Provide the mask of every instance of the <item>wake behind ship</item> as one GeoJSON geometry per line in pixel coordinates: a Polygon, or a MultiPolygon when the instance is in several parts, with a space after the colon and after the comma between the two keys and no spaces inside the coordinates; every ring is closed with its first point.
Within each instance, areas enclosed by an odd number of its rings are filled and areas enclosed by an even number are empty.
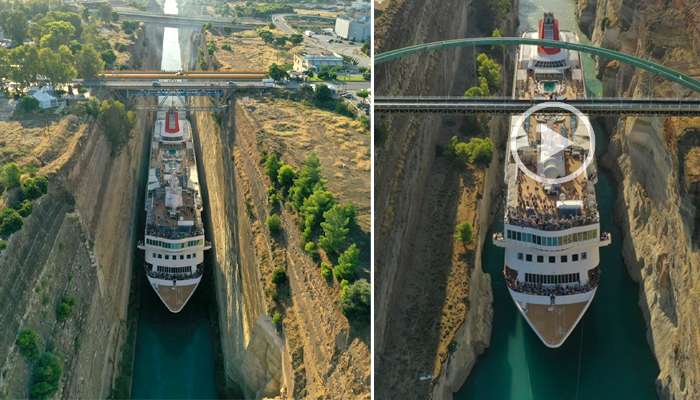
{"type": "Polygon", "coordinates": [[[188,120],[181,115],[172,107],[166,112],[158,112],[151,143],[147,189],[145,207],[147,216],[144,241],[139,244],[139,248],[145,251],[145,268],[148,281],[170,312],[177,313],[182,310],[196,289],[203,275],[203,252],[211,247],[205,240],[201,214],[202,204],[191,126],[188,120]]]}
{"type": "MultiPolygon", "coordinates": [[[[522,133],[509,139],[505,169],[505,182],[507,191],[503,233],[494,234],[494,244],[505,249],[505,263],[503,272],[510,295],[524,318],[546,346],[553,348],[561,346],[574,329],[592,302],[600,281],[599,247],[608,245],[612,239],[608,233],[601,233],[595,191],[597,172],[594,158],[584,171],[571,180],[556,184],[544,184],[521,171],[512,153],[516,151],[525,167],[539,176],[552,179],[572,176],[581,168],[591,149],[592,136],[585,128],[589,123],[572,114],[538,112],[524,118],[522,133]],[[558,151],[547,151],[545,144],[554,141],[567,143],[558,151]]],[[[578,52],[538,46],[520,46],[515,70],[513,98],[559,100],[584,98],[586,94],[582,62],[578,52]]],[[[545,13],[537,32],[525,32],[522,37],[578,42],[578,38],[574,32],[560,31],[558,22],[551,13],[545,13]]],[[[512,116],[511,127],[520,122],[521,116],[512,116]]]]}

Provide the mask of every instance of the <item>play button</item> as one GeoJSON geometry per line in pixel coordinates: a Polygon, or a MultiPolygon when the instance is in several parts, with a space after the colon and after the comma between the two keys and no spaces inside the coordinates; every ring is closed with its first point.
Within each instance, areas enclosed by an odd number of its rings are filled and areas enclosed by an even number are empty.
{"type": "Polygon", "coordinates": [[[563,151],[567,148],[572,145],[572,142],[558,132],[554,131],[545,124],[540,123],[539,126],[541,141],[539,153],[539,159],[541,163],[549,159],[563,151]]]}
{"type": "Polygon", "coordinates": [[[529,177],[546,185],[555,185],[564,183],[574,179],[585,171],[594,159],[595,141],[594,132],[587,116],[571,105],[559,102],[544,102],[531,107],[524,113],[511,119],[510,151],[519,169],[529,177]],[[563,124],[564,118],[538,118],[536,128],[539,138],[536,142],[530,143],[531,135],[528,131],[532,114],[541,110],[556,109],[546,113],[550,115],[557,114],[569,114],[569,119],[563,124]],[[578,168],[570,174],[564,176],[567,164],[564,155],[564,151],[570,148],[587,155],[578,168]],[[529,169],[523,162],[520,155],[520,150],[530,155],[534,150],[538,153],[535,161],[537,164],[537,174],[529,169]]]}

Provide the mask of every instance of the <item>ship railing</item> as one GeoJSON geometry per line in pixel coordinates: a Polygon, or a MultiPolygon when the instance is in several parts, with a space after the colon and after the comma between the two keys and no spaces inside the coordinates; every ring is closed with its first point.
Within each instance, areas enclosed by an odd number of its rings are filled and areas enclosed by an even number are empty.
{"type": "Polygon", "coordinates": [[[572,295],[590,292],[598,286],[597,282],[590,282],[585,284],[571,285],[573,284],[555,285],[548,285],[520,282],[516,280],[514,281],[507,281],[507,286],[512,290],[521,293],[544,296],[561,296],[572,295]]]}
{"type": "Polygon", "coordinates": [[[183,273],[179,274],[175,273],[169,273],[153,271],[147,271],[147,275],[152,278],[156,279],[171,280],[182,280],[195,279],[201,277],[203,274],[203,270],[199,269],[193,273],[183,273]]]}
{"type": "Polygon", "coordinates": [[[611,244],[612,237],[610,232],[601,232],[600,237],[600,245],[603,246],[607,246],[611,244]]]}
{"type": "Polygon", "coordinates": [[[504,236],[502,232],[497,232],[492,235],[492,240],[495,246],[500,247],[505,247],[505,241],[504,236]]]}

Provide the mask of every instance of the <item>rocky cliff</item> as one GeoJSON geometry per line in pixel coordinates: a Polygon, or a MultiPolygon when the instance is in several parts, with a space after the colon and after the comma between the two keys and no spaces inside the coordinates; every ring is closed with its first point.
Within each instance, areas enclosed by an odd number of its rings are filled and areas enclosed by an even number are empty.
{"type": "MultiPolygon", "coordinates": [[[[375,376],[375,395],[379,397],[426,398],[450,398],[465,380],[479,353],[489,345],[492,310],[490,280],[480,267],[481,250],[497,199],[499,165],[496,156],[486,172],[460,173],[438,151],[449,138],[465,129],[463,118],[422,115],[391,117],[377,115],[376,119],[375,148],[375,210],[375,376]],[[465,217],[475,225],[475,243],[463,251],[453,246],[454,226],[465,217]]],[[[419,43],[465,37],[489,36],[496,26],[506,35],[515,31],[518,2],[514,1],[506,17],[496,23],[485,17],[493,13],[487,1],[447,1],[441,2],[392,0],[384,3],[375,24],[375,51],[380,52],[419,43]]],[[[375,88],[377,95],[461,95],[474,79],[472,49],[455,49],[425,53],[377,67],[375,88]]],[[[499,144],[497,128],[492,136],[499,144]]]]}
{"type": "MultiPolygon", "coordinates": [[[[678,399],[692,399],[700,397],[700,323],[696,317],[700,304],[700,254],[697,237],[698,191],[698,119],[664,118],[629,118],[606,122],[612,131],[611,144],[604,163],[614,170],[620,194],[617,209],[624,236],[624,257],[631,276],[640,283],[640,304],[649,328],[648,339],[659,365],[660,371],[657,381],[657,392],[661,398],[678,399]]],[[[580,0],[578,8],[582,29],[591,34],[595,44],[652,60],[700,79],[700,2],[696,0],[661,1],[601,0],[580,0]]],[[[616,62],[600,60],[598,65],[605,96],[644,97],[652,95],[662,97],[699,96],[678,86],[616,62]]]]}
{"type": "MultiPolygon", "coordinates": [[[[111,154],[111,146],[97,124],[74,116],[68,117],[85,125],[51,163],[44,165],[40,171],[50,175],[49,193],[37,201],[23,228],[11,238],[7,249],[0,257],[0,269],[4,271],[0,286],[2,333],[0,341],[0,357],[1,363],[0,394],[8,398],[28,397],[31,370],[14,343],[19,329],[32,329],[42,337],[41,350],[53,351],[63,363],[63,373],[57,398],[104,398],[109,395],[117,376],[123,345],[128,335],[127,312],[135,246],[139,233],[135,231],[137,214],[143,209],[138,197],[146,138],[152,116],[141,112],[130,140],[115,156],[111,154]],[[57,320],[56,306],[65,297],[74,298],[75,305],[69,318],[64,321],[57,320]]],[[[140,48],[149,46],[142,31],[134,46],[140,48]]],[[[140,58],[141,62],[148,64],[150,59],[140,58]]],[[[134,48],[134,55],[143,52],[134,48]]]]}

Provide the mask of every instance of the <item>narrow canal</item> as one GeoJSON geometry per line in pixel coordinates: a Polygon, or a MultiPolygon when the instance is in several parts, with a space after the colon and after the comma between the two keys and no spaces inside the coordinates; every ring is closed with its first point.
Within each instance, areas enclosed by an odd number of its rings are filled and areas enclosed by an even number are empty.
{"type": "MultiPolygon", "coordinates": [[[[658,368],[645,337],[646,329],[638,303],[638,286],[627,274],[622,255],[621,233],[613,220],[617,194],[612,176],[598,165],[600,172],[596,187],[602,230],[612,232],[613,245],[601,248],[602,283],[590,308],[566,343],[560,349],[549,349],[544,346],[517,311],[507,291],[501,274],[505,253],[487,240],[482,261],[484,270],[491,275],[494,300],[494,315],[491,344],[485,353],[479,357],[467,381],[454,398],[461,399],[563,400],[572,399],[656,399],[654,383],[658,368]]],[[[555,13],[563,30],[575,30],[584,42],[586,37],[579,31],[575,16],[575,0],[520,0],[520,30],[536,30],[536,24],[546,10],[555,13]]],[[[596,80],[593,60],[588,56],[584,61],[589,96],[600,96],[601,84],[596,80]]],[[[598,159],[606,150],[610,134],[594,123],[598,159]]],[[[491,226],[492,231],[502,231],[502,220],[491,226]]]]}
{"type": "MultiPolygon", "coordinates": [[[[219,397],[216,379],[218,371],[216,357],[216,316],[212,306],[214,301],[212,278],[211,274],[205,274],[198,288],[184,309],[178,314],[171,314],[162,303],[148,283],[142,268],[143,259],[141,258],[135,273],[140,274],[140,302],[134,360],[134,368],[131,397],[137,399],[168,399],[187,398],[210,399],[219,397]]],[[[164,28],[161,70],[182,70],[181,52],[178,28],[164,28]]],[[[165,0],[164,13],[177,14],[179,9],[176,0],[165,0]]]]}

